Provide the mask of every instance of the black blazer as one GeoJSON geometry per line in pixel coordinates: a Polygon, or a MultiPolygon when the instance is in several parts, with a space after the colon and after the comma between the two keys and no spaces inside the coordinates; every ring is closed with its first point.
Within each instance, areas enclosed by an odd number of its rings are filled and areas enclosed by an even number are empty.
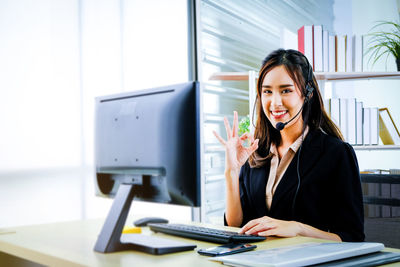
{"type": "Polygon", "coordinates": [[[268,216],[277,219],[298,221],[312,226],[324,231],[328,231],[339,235],[342,241],[363,241],[365,237],[363,227],[364,221],[362,195],[358,164],[353,148],[347,143],[325,134],[319,130],[314,131],[310,130],[303,143],[300,155],[299,168],[301,182],[293,210],[292,205],[298,183],[297,170],[297,163],[298,151],[288,167],[276,189],[272,201],[271,207],[268,211],[266,204],[266,186],[270,169],[270,162],[260,168],[250,168],[248,161],[241,169],[239,178],[240,188],[240,197],[243,213],[242,226],[251,220],[264,216],[268,216]]]}

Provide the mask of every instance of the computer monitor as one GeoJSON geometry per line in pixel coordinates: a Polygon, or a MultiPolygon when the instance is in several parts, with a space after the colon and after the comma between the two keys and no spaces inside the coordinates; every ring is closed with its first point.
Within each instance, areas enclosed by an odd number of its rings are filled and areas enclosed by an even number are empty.
{"type": "Polygon", "coordinates": [[[95,138],[96,194],[102,196],[114,198],[113,204],[104,224],[95,246],[95,251],[102,252],[111,252],[135,248],[120,242],[121,233],[127,217],[132,200],[137,200],[184,205],[195,207],[200,207],[200,173],[199,82],[188,82],[186,83],[100,97],[96,98],[95,138]]]}

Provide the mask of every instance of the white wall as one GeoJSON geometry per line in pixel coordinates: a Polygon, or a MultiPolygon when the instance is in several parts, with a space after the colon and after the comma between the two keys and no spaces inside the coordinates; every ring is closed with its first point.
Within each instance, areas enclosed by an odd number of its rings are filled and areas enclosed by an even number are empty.
{"type": "MultiPolygon", "coordinates": [[[[84,0],[78,1],[60,0],[56,1],[46,0],[0,0],[0,126],[0,227],[41,223],[97,217],[105,217],[112,200],[94,197],[93,137],[94,115],[94,96],[187,81],[187,35],[186,0],[152,0],[148,1],[132,0],[84,0]]],[[[166,217],[190,219],[190,209],[164,205],[134,202],[132,213],[159,215],[166,217]]]]}
{"type": "Polygon", "coordinates": [[[80,133],[81,117],[80,97],[78,2],[64,1],[30,1],[26,0],[10,1],[1,0],[0,5],[0,102],[0,201],[0,226],[24,224],[79,218],[82,213],[80,174],[78,170],[82,161],[81,146],[82,138],[80,133]]]}
{"type": "Polygon", "coordinates": [[[79,55],[77,2],[59,1],[43,0],[40,6],[35,2],[26,0],[12,1],[1,0],[0,5],[0,86],[1,90],[0,119],[1,128],[0,149],[0,170],[7,171],[64,166],[78,166],[81,161],[79,124],[80,126],[79,77],[79,55]]]}
{"type": "MultiPolygon", "coordinates": [[[[350,5],[348,0],[335,0],[334,7],[334,16],[335,14],[334,28],[337,34],[341,35],[346,34],[350,35],[353,34],[362,35],[367,34],[377,21],[387,20],[388,21],[399,21],[399,9],[397,0],[373,1],[375,0],[352,0],[350,5]]],[[[366,80],[368,81],[336,82],[332,86],[336,92],[336,96],[341,97],[355,97],[359,100],[363,101],[364,106],[371,107],[388,107],[397,125],[400,126],[400,105],[397,104],[400,97],[400,80],[366,80]]],[[[379,169],[400,168],[399,158],[400,156],[400,151],[356,151],[361,170],[374,168],[379,169]]],[[[384,57],[373,66],[367,63],[368,55],[364,59],[364,70],[375,71],[397,71],[394,57],[390,55],[387,61],[384,57]]]]}

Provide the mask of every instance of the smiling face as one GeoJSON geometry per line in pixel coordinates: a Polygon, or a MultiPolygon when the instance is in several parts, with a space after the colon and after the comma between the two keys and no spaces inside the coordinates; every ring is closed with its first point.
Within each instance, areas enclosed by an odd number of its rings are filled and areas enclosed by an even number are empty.
{"type": "MultiPolygon", "coordinates": [[[[285,67],[281,65],[274,68],[267,73],[262,83],[261,100],[264,113],[273,126],[276,127],[277,122],[287,122],[296,115],[303,105],[304,99],[299,89],[286,71],[285,67]]],[[[303,124],[301,113],[298,117],[285,126],[284,131],[290,130],[293,126],[302,127],[302,122],[303,124]]]]}

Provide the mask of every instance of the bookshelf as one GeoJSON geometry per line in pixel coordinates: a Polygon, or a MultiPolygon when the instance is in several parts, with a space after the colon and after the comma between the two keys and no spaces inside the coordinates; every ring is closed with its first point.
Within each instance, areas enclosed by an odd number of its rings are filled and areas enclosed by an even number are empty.
{"type": "MultiPolygon", "coordinates": [[[[353,80],[376,79],[400,79],[400,72],[313,72],[317,80],[333,81],[346,80],[353,80]]],[[[218,72],[211,75],[209,79],[210,80],[236,81],[249,81],[249,72],[218,72]]]]}
{"type": "Polygon", "coordinates": [[[332,72],[316,72],[315,75],[317,80],[333,81],[346,80],[350,80],[381,79],[400,79],[400,72],[332,72]]]}
{"type": "MultiPolygon", "coordinates": [[[[358,80],[383,79],[400,79],[400,71],[398,72],[314,72],[316,79],[323,82],[328,81],[335,81],[358,80]]],[[[254,71],[250,71],[248,72],[217,72],[212,74],[209,78],[209,80],[230,81],[249,81],[249,96],[250,102],[255,98],[254,94],[255,90],[250,90],[251,87],[255,89],[256,85],[255,81],[258,77],[258,74],[254,71]]],[[[381,150],[400,150],[400,145],[353,145],[354,150],[366,151],[381,150]]],[[[210,148],[212,152],[216,148],[210,148]]]]}
{"type": "Polygon", "coordinates": [[[400,145],[366,145],[364,146],[360,145],[356,145],[358,146],[353,146],[354,150],[367,150],[365,151],[374,150],[400,150],[400,145]]]}

